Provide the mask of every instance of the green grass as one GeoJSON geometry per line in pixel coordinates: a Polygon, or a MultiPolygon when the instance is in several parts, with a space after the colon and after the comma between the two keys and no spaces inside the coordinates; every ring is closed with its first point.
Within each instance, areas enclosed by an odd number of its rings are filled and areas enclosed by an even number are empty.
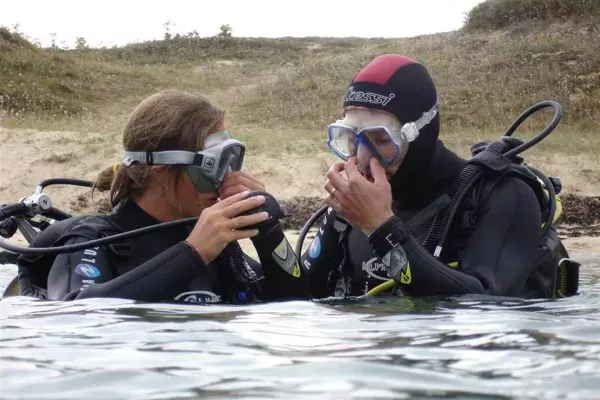
{"type": "Polygon", "coordinates": [[[488,0],[480,4],[470,11],[466,23],[466,29],[496,29],[501,28],[525,21],[552,21],[595,16],[600,16],[600,0],[488,0]]]}
{"type": "Polygon", "coordinates": [[[49,114],[76,112],[83,109],[86,102],[92,101],[92,96],[89,85],[90,73],[79,68],[75,62],[68,58],[42,51],[31,45],[17,35],[9,33],[6,29],[0,28],[0,106],[4,109],[12,112],[37,111],[49,114]]]}
{"type": "MultiPolygon", "coordinates": [[[[430,71],[436,83],[441,102],[442,138],[450,144],[466,150],[474,141],[497,138],[523,110],[540,101],[550,99],[558,100],[564,108],[564,117],[558,130],[534,151],[556,151],[567,154],[600,154],[600,17],[584,23],[532,25],[526,29],[485,32],[466,29],[456,32],[401,39],[361,39],[293,38],[273,39],[176,37],[172,39],[133,44],[117,48],[75,50],[39,49],[14,33],[0,28],[0,107],[5,110],[4,126],[96,133],[110,141],[115,141],[131,110],[141,99],[161,89],[172,88],[203,93],[228,110],[228,122],[232,132],[248,143],[249,149],[267,154],[328,151],[324,143],[326,125],[339,117],[343,94],[352,76],[375,56],[385,53],[401,53],[421,61],[430,71]]],[[[544,114],[525,124],[524,131],[532,132],[540,129],[550,116],[544,114]]],[[[485,4],[498,6],[499,0],[489,0],[485,4]]],[[[471,14],[471,19],[482,11],[477,7],[471,14]]]]}

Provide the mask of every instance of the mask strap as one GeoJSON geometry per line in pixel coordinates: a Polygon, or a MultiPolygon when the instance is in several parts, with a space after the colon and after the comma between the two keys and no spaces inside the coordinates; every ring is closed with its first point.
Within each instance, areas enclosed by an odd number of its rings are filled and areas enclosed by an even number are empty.
{"type": "MultiPolygon", "coordinates": [[[[196,153],[186,151],[172,150],[173,151],[151,152],[137,152],[131,151],[125,152],[125,159],[123,163],[128,167],[134,162],[137,162],[148,165],[154,165],[158,164],[163,165],[181,164],[188,165],[194,164],[194,160],[197,153],[202,155],[203,151],[196,153]]],[[[217,146],[231,139],[227,130],[222,130],[208,136],[205,141],[204,150],[217,146]]]]}
{"type": "Polygon", "coordinates": [[[162,165],[183,164],[187,165],[192,164],[197,153],[185,151],[173,150],[174,151],[152,152],[135,152],[129,151],[125,152],[125,158],[123,162],[128,168],[133,162],[138,162],[142,164],[151,165],[162,165]]]}
{"type": "Polygon", "coordinates": [[[423,113],[421,117],[417,120],[413,122],[407,123],[402,127],[401,132],[407,142],[411,142],[415,140],[419,135],[421,129],[428,124],[434,119],[437,114],[439,110],[439,100],[437,100],[433,107],[428,111],[423,113]]]}

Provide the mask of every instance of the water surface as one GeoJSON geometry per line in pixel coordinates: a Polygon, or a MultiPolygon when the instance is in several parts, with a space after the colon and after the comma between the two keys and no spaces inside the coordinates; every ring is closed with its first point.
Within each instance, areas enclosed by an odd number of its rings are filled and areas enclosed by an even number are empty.
{"type": "MultiPolygon", "coordinates": [[[[163,399],[223,398],[342,399],[360,398],[379,399],[599,399],[600,392],[600,255],[575,255],[584,264],[581,275],[581,294],[573,298],[554,301],[531,301],[477,297],[463,297],[444,300],[373,299],[366,301],[294,302],[244,306],[145,304],[109,299],[91,299],[67,303],[38,301],[21,297],[0,300],[0,398],[7,399],[163,399]]],[[[13,277],[14,267],[1,266],[0,289],[13,277]]]]}

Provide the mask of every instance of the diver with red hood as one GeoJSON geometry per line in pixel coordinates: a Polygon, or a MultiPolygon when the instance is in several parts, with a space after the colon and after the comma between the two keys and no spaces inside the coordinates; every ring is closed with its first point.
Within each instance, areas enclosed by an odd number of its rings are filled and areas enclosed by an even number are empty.
{"type": "MultiPolygon", "coordinates": [[[[389,54],[376,57],[353,78],[344,98],[344,117],[328,126],[328,146],[333,153],[343,160],[330,167],[325,185],[328,207],[316,235],[301,261],[310,271],[311,291],[314,298],[363,295],[391,279],[395,282],[394,292],[412,296],[447,296],[467,294],[482,294],[530,298],[572,294],[558,287],[560,264],[569,261],[554,228],[542,229],[547,211],[547,190],[516,161],[500,172],[488,168],[481,179],[461,197],[456,213],[447,224],[443,243],[431,239],[433,226],[464,179],[464,171],[469,163],[444,146],[438,138],[440,127],[440,106],[434,82],[424,66],[405,56],[389,54]]],[[[511,145],[511,140],[496,142],[484,156],[490,165],[506,159],[495,155],[494,148],[511,145]]]]}

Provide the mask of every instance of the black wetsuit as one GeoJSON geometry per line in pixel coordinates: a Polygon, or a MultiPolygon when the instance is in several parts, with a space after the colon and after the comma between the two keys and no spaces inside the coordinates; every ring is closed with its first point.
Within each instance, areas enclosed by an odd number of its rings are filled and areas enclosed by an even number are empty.
{"type": "MultiPolygon", "coordinates": [[[[21,256],[19,261],[21,293],[56,300],[69,300],[96,297],[112,297],[151,302],[174,301],[201,303],[230,302],[235,303],[244,302],[247,293],[234,276],[225,251],[209,264],[205,264],[195,249],[184,241],[193,227],[176,226],[134,238],[124,245],[109,247],[105,246],[55,256],[47,280],[47,292],[39,277],[32,276],[42,269],[40,257],[21,256]]],[[[308,278],[305,270],[301,268],[279,225],[252,239],[259,256],[260,263],[245,255],[245,260],[259,277],[264,277],[264,300],[275,300],[305,298],[309,295],[308,278]]],[[[137,229],[159,223],[130,200],[112,214],[104,216],[92,216],[81,219],[66,229],[54,244],[68,245],[88,241],[110,234],[137,229]]],[[[36,240],[43,241],[43,233],[36,240]]]]}
{"type": "MultiPolygon", "coordinates": [[[[550,268],[536,266],[545,252],[540,244],[542,219],[538,199],[531,187],[522,180],[509,176],[496,183],[488,195],[478,201],[467,199],[456,218],[441,256],[437,259],[421,245],[431,223],[431,219],[414,232],[408,232],[406,222],[444,193],[451,195],[456,180],[466,163],[438,142],[427,167],[421,170],[410,186],[405,175],[403,187],[412,189],[403,191],[392,181],[396,216],[384,224],[386,233],[395,232],[408,259],[408,267],[402,271],[401,282],[396,286],[404,293],[412,296],[478,294],[526,297],[549,297],[554,277],[550,268]],[[458,262],[458,266],[450,267],[450,262],[458,262]]],[[[310,269],[312,296],[317,297],[359,295],[390,279],[382,259],[389,249],[384,238],[375,236],[370,240],[362,233],[336,218],[336,212],[329,209],[310,248],[302,257],[301,263],[310,269]]],[[[485,183],[477,193],[485,192],[485,183]]]]}

